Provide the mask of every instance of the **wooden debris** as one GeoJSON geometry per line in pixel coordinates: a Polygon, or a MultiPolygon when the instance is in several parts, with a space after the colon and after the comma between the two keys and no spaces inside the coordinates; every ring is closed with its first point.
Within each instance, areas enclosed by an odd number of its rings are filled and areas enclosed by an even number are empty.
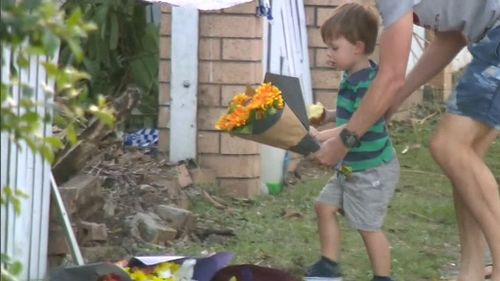
{"type": "Polygon", "coordinates": [[[301,212],[292,210],[285,210],[282,216],[282,218],[286,219],[295,218],[303,218],[304,216],[301,212]]]}
{"type": "Polygon", "coordinates": [[[178,183],[181,188],[184,188],[192,185],[193,183],[193,181],[189,172],[185,164],[180,164],[182,165],[177,166],[177,177],[178,183]]]}
{"type": "Polygon", "coordinates": [[[207,192],[206,191],[202,191],[202,193],[203,197],[209,201],[215,208],[220,209],[224,209],[227,207],[225,206],[213,199],[211,195],[207,192]]]}

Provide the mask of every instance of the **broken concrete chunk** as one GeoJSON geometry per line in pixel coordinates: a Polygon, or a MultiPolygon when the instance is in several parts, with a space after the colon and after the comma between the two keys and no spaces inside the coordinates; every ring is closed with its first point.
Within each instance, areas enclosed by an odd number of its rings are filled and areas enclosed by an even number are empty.
{"type": "Polygon", "coordinates": [[[167,222],[170,227],[174,228],[178,231],[184,231],[193,229],[195,224],[195,218],[192,212],[184,209],[178,208],[172,206],[162,205],[157,205],[154,209],[156,214],[161,218],[167,222]]]}
{"type": "Polygon", "coordinates": [[[83,245],[87,242],[104,242],[108,239],[107,233],[107,229],[106,224],[83,221],[79,221],[77,225],[77,231],[78,239],[83,245]]]}

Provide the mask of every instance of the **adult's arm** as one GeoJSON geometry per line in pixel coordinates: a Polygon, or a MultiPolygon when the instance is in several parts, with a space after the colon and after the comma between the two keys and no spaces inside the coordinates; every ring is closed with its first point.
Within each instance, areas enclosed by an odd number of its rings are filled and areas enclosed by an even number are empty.
{"type": "MultiPolygon", "coordinates": [[[[350,121],[345,127],[354,132],[361,137],[389,108],[396,99],[396,95],[401,89],[404,83],[406,68],[411,44],[413,25],[413,12],[410,10],[396,21],[382,31],[380,39],[380,52],[379,69],[378,73],[364,97],[360,106],[350,121]]],[[[336,165],[340,160],[344,158],[347,152],[347,148],[343,144],[339,137],[325,141],[316,155],[318,159],[322,164],[330,166],[336,165]]]]}
{"type": "Polygon", "coordinates": [[[454,57],[465,47],[467,43],[466,39],[460,31],[450,31],[446,32],[436,32],[434,39],[425,50],[415,66],[408,75],[402,88],[395,101],[386,114],[386,121],[395,113],[397,109],[403,102],[407,98],[419,88],[430,80],[449,64],[454,57]]]}
{"type": "Polygon", "coordinates": [[[396,99],[404,84],[405,80],[406,71],[411,45],[413,26],[413,16],[412,12],[408,12],[396,22],[387,28],[381,33],[380,42],[380,50],[379,69],[378,73],[363,99],[360,106],[351,119],[346,128],[360,136],[364,135],[369,128],[386,112],[396,99]]]}

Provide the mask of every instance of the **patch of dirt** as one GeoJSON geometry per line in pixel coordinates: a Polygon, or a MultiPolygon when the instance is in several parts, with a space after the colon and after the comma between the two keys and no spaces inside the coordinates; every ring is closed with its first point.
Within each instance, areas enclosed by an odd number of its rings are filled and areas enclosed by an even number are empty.
{"type": "MultiPolygon", "coordinates": [[[[149,150],[125,148],[118,142],[110,142],[99,146],[94,155],[79,173],[99,177],[101,184],[101,191],[100,198],[93,204],[103,204],[101,208],[97,207],[97,212],[88,215],[88,208],[84,206],[79,208],[87,208],[83,212],[87,211],[86,221],[105,225],[107,232],[107,239],[103,241],[87,241],[80,246],[87,262],[96,262],[106,260],[117,260],[136,255],[163,253],[173,245],[188,244],[194,241],[223,241],[228,242],[235,236],[232,230],[221,224],[213,222],[201,215],[193,214],[196,223],[193,228],[178,231],[174,238],[160,243],[153,243],[142,240],[131,234],[130,225],[130,219],[138,214],[155,214],[155,207],[159,205],[171,206],[188,211],[191,209],[191,200],[205,200],[216,208],[224,209],[231,214],[234,200],[220,198],[207,192],[206,188],[200,188],[194,185],[183,187],[179,184],[179,163],[168,162],[166,156],[155,150],[149,150]]],[[[317,164],[308,160],[304,160],[300,157],[295,157],[286,178],[286,184],[293,185],[302,181],[320,178],[327,174],[331,174],[331,169],[323,168],[317,164]]],[[[188,168],[196,168],[196,162],[182,163],[188,168]]],[[[78,222],[78,218],[72,218],[73,223],[78,222]]],[[[168,225],[160,220],[160,226],[168,225]]],[[[240,198],[242,205],[246,200],[240,198]]],[[[299,214],[287,214],[292,217],[299,214]]]]}
{"type": "MultiPolygon", "coordinates": [[[[92,214],[91,221],[97,223],[102,223],[106,225],[108,237],[105,243],[91,243],[83,246],[101,247],[101,246],[122,248],[116,254],[100,252],[96,254],[91,254],[86,258],[90,261],[96,261],[100,259],[112,259],[123,258],[123,254],[134,255],[148,250],[161,249],[163,245],[154,245],[131,236],[127,220],[139,213],[154,213],[154,208],[159,205],[165,205],[187,210],[191,207],[190,195],[198,192],[192,187],[182,188],[178,183],[178,163],[173,163],[166,161],[166,156],[154,150],[146,150],[129,148],[125,149],[120,143],[102,145],[80,173],[99,177],[101,181],[101,188],[104,204],[101,211],[92,214]]],[[[189,233],[179,231],[175,239],[187,238],[189,233]]]]}

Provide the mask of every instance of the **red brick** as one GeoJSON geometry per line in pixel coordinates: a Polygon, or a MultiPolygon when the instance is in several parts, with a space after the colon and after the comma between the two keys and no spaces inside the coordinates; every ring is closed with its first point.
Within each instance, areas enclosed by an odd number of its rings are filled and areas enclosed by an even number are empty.
{"type": "Polygon", "coordinates": [[[259,3],[255,3],[258,1],[249,1],[251,2],[240,4],[232,7],[226,8],[228,9],[223,9],[223,13],[228,14],[250,14],[255,15],[256,11],[256,5],[259,3]]]}
{"type": "Polygon", "coordinates": [[[259,144],[255,142],[239,138],[231,135],[227,133],[223,133],[221,136],[221,154],[240,154],[238,155],[246,154],[258,154],[260,150],[259,148],[259,144]]]}
{"type": "Polygon", "coordinates": [[[158,128],[169,128],[170,126],[170,107],[168,106],[159,106],[158,111],[158,128]]]}
{"type": "Polygon", "coordinates": [[[208,15],[219,14],[219,15],[223,13],[223,10],[221,9],[217,10],[206,10],[200,11],[200,15],[208,15]]]}
{"type": "Polygon", "coordinates": [[[167,36],[171,35],[171,14],[164,13],[161,17],[160,30],[160,35],[167,35],[167,36]]]}
{"type": "Polygon", "coordinates": [[[170,137],[170,133],[169,129],[163,128],[158,128],[159,132],[159,138],[158,145],[158,149],[163,152],[168,152],[169,150],[170,137]]]}
{"type": "Polygon", "coordinates": [[[323,67],[332,68],[327,64],[328,56],[327,58],[328,50],[327,48],[315,48],[316,55],[315,58],[315,66],[318,67],[323,67]]]}
{"type": "Polygon", "coordinates": [[[313,69],[311,72],[313,88],[316,89],[338,89],[340,78],[341,72],[339,71],[324,69],[313,69]]]}
{"type": "Polygon", "coordinates": [[[243,16],[208,14],[204,14],[200,16],[200,36],[213,37],[221,37],[244,38],[258,38],[262,37],[262,19],[253,15],[243,16]]]}
{"type": "Polygon", "coordinates": [[[336,105],[337,92],[335,91],[316,90],[315,93],[315,102],[320,102],[328,109],[335,109],[336,105]]]}
{"type": "Polygon", "coordinates": [[[200,156],[200,164],[204,167],[210,168],[214,170],[218,178],[245,178],[258,177],[260,174],[260,155],[214,155],[206,154],[200,156]]]}
{"type": "Polygon", "coordinates": [[[323,42],[319,28],[309,27],[307,28],[308,42],[308,46],[311,47],[320,47],[322,48],[326,47],[325,43],[323,42]]]}
{"type": "Polygon", "coordinates": [[[160,55],[160,59],[170,59],[171,53],[170,54],[171,46],[171,38],[167,36],[164,36],[160,37],[160,47],[159,45],[160,50],[159,51],[160,55]]]}
{"type": "Polygon", "coordinates": [[[166,3],[161,3],[160,6],[161,12],[164,13],[171,13],[172,9],[171,5],[166,3]]]}
{"type": "Polygon", "coordinates": [[[323,25],[324,22],[331,17],[335,9],[336,8],[327,8],[321,7],[323,8],[317,8],[317,20],[316,25],[319,26],[323,25]]]}
{"type": "Polygon", "coordinates": [[[221,39],[215,38],[201,38],[199,42],[199,59],[202,60],[220,60],[221,58],[221,39]]]}
{"type": "Polygon", "coordinates": [[[305,0],[305,5],[310,6],[337,6],[345,2],[349,2],[349,0],[305,0]]]}
{"type": "Polygon", "coordinates": [[[202,131],[198,131],[198,139],[197,143],[198,147],[198,153],[219,153],[220,141],[220,134],[222,134],[218,132],[202,131]]]}
{"type": "Polygon", "coordinates": [[[170,105],[171,101],[170,90],[170,83],[161,82],[159,86],[159,105],[170,105]]]}
{"type": "Polygon", "coordinates": [[[316,9],[313,7],[305,7],[305,11],[306,23],[307,26],[315,26],[316,18],[316,9]]]}
{"type": "Polygon", "coordinates": [[[198,130],[204,130],[215,131],[215,125],[217,121],[227,110],[227,108],[209,107],[200,107],[198,110],[198,130]]]}
{"type": "Polygon", "coordinates": [[[202,84],[199,86],[198,105],[203,106],[220,106],[221,87],[220,85],[202,84]]]}
{"type": "Polygon", "coordinates": [[[245,93],[246,85],[223,85],[222,87],[221,100],[221,105],[227,107],[234,96],[241,93],[245,93]]]}
{"type": "Polygon", "coordinates": [[[219,185],[223,193],[233,197],[240,198],[253,198],[261,194],[260,179],[256,178],[244,179],[246,178],[238,179],[234,179],[220,178],[219,181],[219,185]]]}
{"type": "Polygon", "coordinates": [[[171,74],[170,61],[168,60],[160,60],[159,69],[159,81],[162,82],[169,82],[170,80],[170,72],[171,74]]]}
{"type": "Polygon", "coordinates": [[[317,48],[308,48],[308,52],[310,65],[310,68],[314,68],[315,66],[315,56],[317,48]]]}
{"type": "Polygon", "coordinates": [[[189,171],[193,180],[194,185],[199,186],[215,186],[217,185],[217,181],[214,170],[206,168],[193,168],[195,169],[190,169],[189,171]]]}
{"type": "Polygon", "coordinates": [[[66,236],[64,231],[62,228],[58,227],[59,228],[49,230],[48,252],[47,254],[50,255],[64,255],[70,253],[69,247],[67,243],[66,236]]]}
{"type": "Polygon", "coordinates": [[[258,39],[223,39],[222,43],[223,48],[222,49],[223,54],[222,58],[225,60],[253,61],[262,61],[262,52],[263,44],[262,40],[258,39]]]}
{"type": "Polygon", "coordinates": [[[204,83],[236,84],[255,84],[262,80],[262,67],[261,63],[249,62],[240,63],[236,62],[200,62],[199,67],[199,83],[204,83]]]}

